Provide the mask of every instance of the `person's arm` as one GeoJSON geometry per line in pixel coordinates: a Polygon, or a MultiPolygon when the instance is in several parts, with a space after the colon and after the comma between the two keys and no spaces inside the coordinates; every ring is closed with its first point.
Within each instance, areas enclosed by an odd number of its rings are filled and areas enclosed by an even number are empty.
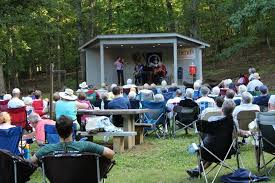
{"type": "Polygon", "coordinates": [[[89,107],[90,106],[86,103],[81,103],[77,101],[76,100],[76,105],[78,109],[88,109],[89,107]]]}
{"type": "Polygon", "coordinates": [[[115,154],[116,153],[112,150],[106,147],[105,146],[102,154],[102,156],[103,156],[109,159],[113,159],[113,158],[115,154]]]}
{"type": "Polygon", "coordinates": [[[34,137],[35,136],[35,132],[31,132],[31,133],[23,135],[22,138],[22,140],[30,139],[34,137]]]}

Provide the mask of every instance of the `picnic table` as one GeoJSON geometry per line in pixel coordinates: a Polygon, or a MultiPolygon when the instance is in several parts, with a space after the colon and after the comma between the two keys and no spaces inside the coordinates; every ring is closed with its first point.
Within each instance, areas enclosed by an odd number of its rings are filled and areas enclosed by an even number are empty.
{"type": "MultiPolygon", "coordinates": [[[[84,115],[82,114],[89,115],[97,115],[101,116],[118,115],[122,115],[123,119],[123,131],[126,132],[135,132],[135,115],[139,114],[150,113],[155,111],[151,109],[111,109],[99,110],[95,110],[79,109],[77,112],[78,115],[84,115]]],[[[124,145],[125,149],[131,149],[134,145],[135,147],[135,137],[133,136],[126,136],[124,139],[124,145]]]]}

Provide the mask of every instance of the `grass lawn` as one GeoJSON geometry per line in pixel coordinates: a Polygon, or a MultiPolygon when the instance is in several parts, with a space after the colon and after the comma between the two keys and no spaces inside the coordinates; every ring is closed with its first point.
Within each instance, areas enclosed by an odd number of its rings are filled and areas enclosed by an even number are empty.
{"type": "MultiPolygon", "coordinates": [[[[188,154],[187,149],[190,143],[198,141],[196,135],[192,131],[190,135],[178,134],[176,138],[162,139],[158,139],[152,136],[145,138],[146,144],[135,146],[135,148],[126,152],[115,156],[116,164],[109,174],[106,183],[169,183],[198,182],[204,182],[203,179],[189,179],[185,171],[185,170],[195,167],[197,161],[196,156],[188,154]]],[[[252,145],[241,146],[241,156],[245,167],[258,175],[262,174],[263,172],[258,173],[255,167],[254,153],[252,149],[252,145]]],[[[41,183],[42,181],[41,170],[37,170],[32,177],[30,183],[41,183]]],[[[235,157],[231,158],[233,159],[226,161],[230,164],[236,167],[235,157]]],[[[230,173],[230,170],[225,170],[224,167],[219,175],[230,173]]],[[[275,169],[274,171],[271,182],[275,182],[275,169]]],[[[212,172],[209,176],[215,176],[212,172]]],[[[217,182],[220,182],[218,177],[217,182]]]]}

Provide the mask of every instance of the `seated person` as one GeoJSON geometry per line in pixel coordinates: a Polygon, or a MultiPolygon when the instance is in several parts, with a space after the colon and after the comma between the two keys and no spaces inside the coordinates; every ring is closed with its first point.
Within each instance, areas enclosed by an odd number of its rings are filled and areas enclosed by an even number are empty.
{"type": "Polygon", "coordinates": [[[136,88],[136,85],[132,84],[132,79],[127,79],[127,84],[123,86],[123,94],[127,96],[129,93],[131,88],[136,88]]]}
{"type": "Polygon", "coordinates": [[[118,84],[112,84],[109,89],[109,90],[108,94],[107,92],[108,100],[113,100],[114,99],[114,95],[112,91],[113,88],[118,86],[116,85],[118,84]]]}
{"type": "Polygon", "coordinates": [[[210,91],[210,89],[208,87],[204,86],[202,86],[200,90],[200,92],[202,96],[202,97],[196,100],[196,102],[199,106],[201,112],[205,109],[209,107],[215,107],[215,103],[214,99],[213,99],[209,97],[208,96],[208,95],[210,91]]]}
{"type": "Polygon", "coordinates": [[[217,86],[216,86],[212,88],[212,90],[211,94],[208,95],[209,97],[214,99],[214,100],[219,96],[220,92],[220,88],[217,86]]]}
{"type": "MultiPolygon", "coordinates": [[[[130,109],[131,107],[130,103],[128,99],[122,96],[121,95],[121,89],[118,87],[114,87],[112,91],[114,95],[114,99],[108,103],[108,109],[130,109]]],[[[122,127],[123,125],[123,117],[122,119],[121,115],[114,115],[113,118],[113,124],[118,127],[122,127]]]]}
{"type": "Polygon", "coordinates": [[[44,110],[45,111],[46,110],[48,102],[46,100],[42,99],[42,92],[40,90],[36,90],[34,93],[35,98],[32,103],[32,105],[34,109],[35,112],[41,116],[45,114],[44,110]]]}
{"type": "Polygon", "coordinates": [[[228,99],[232,100],[233,99],[235,95],[235,91],[231,89],[228,89],[226,92],[224,100],[228,100],[228,99]]]}
{"type": "Polygon", "coordinates": [[[244,85],[240,85],[238,88],[237,92],[237,96],[236,94],[233,99],[236,105],[240,105],[241,103],[241,97],[242,93],[247,91],[247,87],[244,85]]]}
{"type": "Polygon", "coordinates": [[[28,120],[31,125],[35,130],[35,131],[31,132],[33,133],[23,135],[23,139],[30,139],[34,137],[35,137],[36,141],[37,141],[38,145],[41,145],[45,143],[45,131],[44,129],[45,125],[55,125],[55,121],[48,119],[42,119],[38,114],[34,113],[33,113],[29,115],[28,120]]]}
{"type": "Polygon", "coordinates": [[[142,101],[149,101],[154,99],[154,95],[153,91],[149,89],[149,85],[146,83],[145,83],[142,90],[139,91],[139,99],[142,101]]]}
{"type": "Polygon", "coordinates": [[[78,97],[77,101],[81,103],[85,103],[89,106],[88,109],[92,109],[93,108],[89,100],[86,100],[86,94],[84,92],[80,92],[78,93],[78,97]]]}
{"type": "Polygon", "coordinates": [[[191,88],[187,88],[186,91],[185,98],[182,100],[180,100],[179,105],[180,106],[184,107],[188,107],[192,108],[194,107],[198,107],[198,105],[193,99],[194,90],[191,88]]]}
{"type": "Polygon", "coordinates": [[[168,100],[166,104],[166,107],[168,111],[170,111],[167,115],[169,119],[172,119],[173,115],[173,110],[174,106],[179,104],[179,103],[182,99],[182,91],[179,89],[177,89],[176,92],[176,96],[173,98],[168,100]]]}
{"type": "Polygon", "coordinates": [[[193,94],[194,92],[193,97],[193,99],[196,100],[201,97],[200,89],[201,87],[201,83],[203,83],[199,80],[196,80],[193,85],[194,90],[193,94]]]}
{"type": "Polygon", "coordinates": [[[7,111],[8,107],[8,103],[12,97],[10,94],[6,94],[3,96],[3,100],[0,100],[1,101],[0,106],[0,111],[7,111]]]}
{"type": "Polygon", "coordinates": [[[11,119],[9,113],[5,112],[1,112],[0,115],[0,129],[7,129],[11,128],[16,127],[15,125],[11,125],[11,119]]]}
{"type": "Polygon", "coordinates": [[[267,86],[263,85],[259,87],[259,90],[261,94],[260,95],[260,96],[255,97],[253,101],[253,104],[255,104],[259,106],[263,106],[267,108],[268,107],[268,103],[270,96],[268,93],[268,89],[267,86]]]}
{"type": "Polygon", "coordinates": [[[139,109],[140,107],[140,101],[136,99],[136,93],[134,91],[130,91],[128,97],[130,102],[131,108],[132,109],[139,109]]]}
{"type": "Polygon", "coordinates": [[[33,101],[31,97],[27,96],[28,97],[23,97],[23,100],[26,107],[27,116],[28,116],[35,111],[34,110],[34,109],[32,105],[33,101]]]}
{"type": "Polygon", "coordinates": [[[161,94],[156,94],[154,97],[154,102],[164,102],[165,100],[163,95],[161,94]]]}
{"type": "Polygon", "coordinates": [[[251,77],[251,79],[248,84],[247,87],[247,91],[251,92],[255,92],[256,90],[256,88],[258,88],[262,85],[264,84],[260,81],[260,77],[258,73],[254,73],[251,77]]]}
{"type": "Polygon", "coordinates": [[[73,121],[65,116],[61,116],[58,121],[57,120],[56,127],[57,131],[60,138],[60,143],[56,144],[48,144],[39,149],[33,156],[30,160],[33,163],[37,163],[39,159],[46,155],[54,153],[56,151],[65,151],[63,152],[72,151],[77,151],[81,153],[84,152],[89,152],[101,155],[109,159],[112,159],[114,155],[114,151],[106,147],[87,141],[73,141],[72,137],[73,127],[73,121]]]}
{"type": "MultiPolygon", "coordinates": [[[[232,143],[232,135],[234,127],[234,121],[233,123],[232,113],[235,107],[235,103],[231,100],[225,100],[222,106],[222,110],[223,116],[216,116],[211,119],[208,120],[210,121],[200,121],[197,123],[197,127],[199,131],[205,133],[205,135],[203,139],[202,140],[204,144],[204,145],[208,150],[212,152],[218,157],[223,160],[232,143]]],[[[202,155],[204,169],[207,169],[212,163],[213,162],[219,162],[217,159],[204,149],[202,147],[201,152],[201,157],[202,155]]],[[[197,177],[199,176],[199,172],[202,172],[202,167],[196,167],[195,169],[187,170],[187,174],[188,173],[190,177],[197,177]]]]}
{"type": "Polygon", "coordinates": [[[150,90],[152,90],[154,95],[158,93],[158,91],[156,87],[156,84],[152,83],[150,86],[150,90]]]}
{"type": "Polygon", "coordinates": [[[19,89],[18,88],[14,88],[12,92],[12,97],[8,103],[8,108],[19,108],[25,106],[24,102],[20,99],[20,93],[21,93],[19,89]]]}
{"type": "Polygon", "coordinates": [[[210,112],[220,112],[221,114],[222,110],[222,106],[224,101],[223,97],[217,97],[215,100],[216,105],[215,107],[211,107],[207,108],[202,112],[200,117],[201,117],[202,120],[206,114],[210,112]]]}
{"type": "Polygon", "coordinates": [[[161,85],[161,93],[167,93],[168,91],[167,87],[167,83],[166,80],[162,80],[161,85]]]}

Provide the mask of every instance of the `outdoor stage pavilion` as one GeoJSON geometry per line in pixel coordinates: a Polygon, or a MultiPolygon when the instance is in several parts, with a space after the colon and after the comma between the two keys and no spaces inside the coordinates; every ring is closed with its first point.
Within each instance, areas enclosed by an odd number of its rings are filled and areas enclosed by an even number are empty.
{"type": "Polygon", "coordinates": [[[192,84],[192,76],[189,75],[189,67],[192,63],[197,67],[196,78],[194,79],[202,79],[202,49],[211,46],[204,42],[191,38],[175,33],[149,33],[147,34],[132,34],[110,35],[101,35],[97,36],[80,47],[78,51],[84,51],[86,54],[86,80],[88,84],[99,85],[102,83],[112,84],[110,83],[117,83],[117,77],[114,62],[118,56],[122,57],[125,61],[124,77],[125,82],[128,78],[133,78],[135,62],[140,62],[144,64],[154,57],[162,61],[167,67],[167,75],[166,79],[169,85],[173,82],[181,85],[184,81],[192,84]],[[178,68],[184,72],[180,72],[178,77],[178,68]]]}

